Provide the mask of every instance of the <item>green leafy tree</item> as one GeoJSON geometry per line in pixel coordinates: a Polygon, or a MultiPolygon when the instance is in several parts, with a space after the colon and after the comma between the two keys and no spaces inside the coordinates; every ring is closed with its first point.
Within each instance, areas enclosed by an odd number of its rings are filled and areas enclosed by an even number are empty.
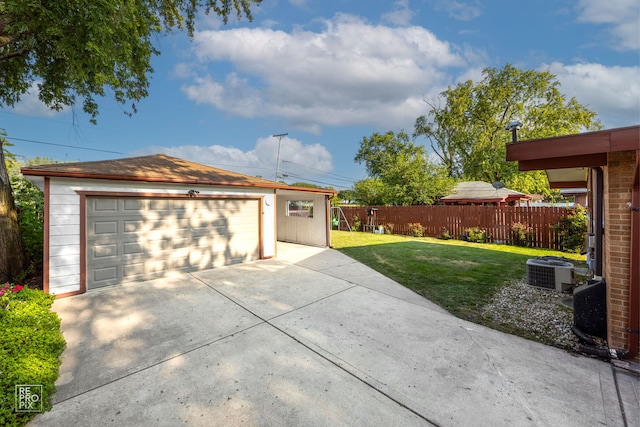
{"type": "Polygon", "coordinates": [[[202,10],[206,13],[214,12],[226,22],[235,9],[239,19],[245,16],[251,20],[251,4],[262,0],[109,0],[78,3],[74,0],[22,1],[0,0],[0,105],[14,106],[20,98],[37,84],[39,99],[55,111],[74,104],[80,99],[85,112],[94,120],[98,113],[97,97],[105,96],[108,91],[122,105],[132,100],[131,110],[135,112],[135,103],[148,95],[149,80],[148,75],[152,72],[151,57],[160,53],[154,44],[160,32],[184,28],[192,36],[197,13],[202,10]]]}
{"type": "Polygon", "coordinates": [[[8,172],[13,192],[13,196],[18,216],[18,220],[24,249],[28,257],[28,261],[38,268],[42,263],[44,236],[44,197],[40,189],[20,173],[20,169],[25,166],[48,164],[56,162],[53,159],[38,157],[28,159],[25,162],[17,160],[11,156],[7,161],[8,172]]]}
{"type": "Polygon", "coordinates": [[[496,181],[519,183],[526,181],[513,178],[519,173],[515,162],[506,162],[506,144],[511,142],[511,134],[504,129],[512,120],[523,123],[519,139],[534,139],[574,133],[584,130],[598,130],[601,126],[594,113],[578,103],[575,98],[568,99],[560,91],[560,84],[554,75],[546,71],[522,71],[508,64],[501,69],[491,68],[483,69],[483,79],[475,85],[471,80],[461,83],[444,91],[436,102],[428,103],[430,109],[428,114],[416,119],[414,136],[425,136],[450,176],[467,180],[496,181]]]}
{"type": "Polygon", "coordinates": [[[359,181],[354,184],[355,199],[359,204],[367,206],[379,206],[388,204],[390,200],[390,191],[380,178],[369,178],[359,181]]]}
{"type": "MultiPolygon", "coordinates": [[[[385,134],[374,133],[371,137],[363,137],[359,150],[354,159],[357,163],[364,163],[369,176],[380,180],[374,184],[379,188],[376,194],[385,195],[381,198],[390,204],[401,205],[429,204],[439,197],[447,193],[448,189],[443,178],[442,169],[430,162],[423,146],[414,144],[404,132],[395,133],[390,131],[385,134]]],[[[370,188],[372,183],[366,182],[370,188]]],[[[358,186],[355,190],[358,194],[358,186]]]]}
{"type": "Polygon", "coordinates": [[[544,171],[537,170],[517,173],[510,176],[505,183],[506,187],[527,194],[538,194],[544,196],[544,199],[553,201],[561,199],[560,191],[556,189],[551,189],[549,186],[547,177],[544,171]]]}
{"type": "MultiPolygon", "coordinates": [[[[192,37],[197,13],[216,13],[225,23],[235,10],[238,17],[251,19],[251,7],[262,0],[111,0],[78,2],[74,0],[19,1],[11,0],[0,0],[0,106],[15,106],[26,93],[36,91],[41,102],[55,111],[82,102],[82,108],[95,124],[98,113],[98,98],[108,95],[123,105],[131,103],[128,115],[136,112],[135,103],[148,95],[149,75],[152,71],[151,57],[160,53],[155,45],[161,32],[184,28],[192,37]]],[[[25,267],[26,257],[22,253],[17,215],[0,142],[0,282],[7,280],[25,267]]]]}
{"type": "Polygon", "coordinates": [[[338,199],[348,201],[352,201],[356,200],[356,194],[354,190],[350,189],[344,189],[346,190],[341,190],[338,194],[338,199]]]}

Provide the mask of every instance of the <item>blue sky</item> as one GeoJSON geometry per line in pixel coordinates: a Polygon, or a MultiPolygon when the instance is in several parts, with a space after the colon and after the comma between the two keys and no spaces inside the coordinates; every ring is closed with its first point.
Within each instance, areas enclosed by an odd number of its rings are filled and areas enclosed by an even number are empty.
{"type": "Polygon", "coordinates": [[[62,161],[85,161],[164,153],[216,167],[274,179],[279,140],[271,135],[289,133],[282,139],[280,171],[287,182],[306,181],[345,189],[366,175],[364,167],[352,162],[362,138],[377,132],[412,132],[416,117],[428,113],[424,100],[432,100],[449,86],[469,79],[478,80],[484,67],[502,68],[507,62],[521,69],[548,70],[557,76],[563,93],[595,111],[606,128],[640,124],[640,3],[636,0],[540,0],[524,2],[488,0],[413,0],[356,2],[344,0],[266,0],[254,10],[254,22],[232,20],[224,26],[216,16],[200,17],[193,42],[180,32],[157,38],[162,55],[155,58],[149,97],[137,104],[138,113],[129,119],[115,100],[103,99],[97,126],[91,125],[79,108],[54,113],[38,102],[36,89],[14,108],[0,108],[0,125],[8,134],[12,152],[25,158],[43,156],[62,161]],[[82,147],[64,147],[27,141],[82,147]]]}

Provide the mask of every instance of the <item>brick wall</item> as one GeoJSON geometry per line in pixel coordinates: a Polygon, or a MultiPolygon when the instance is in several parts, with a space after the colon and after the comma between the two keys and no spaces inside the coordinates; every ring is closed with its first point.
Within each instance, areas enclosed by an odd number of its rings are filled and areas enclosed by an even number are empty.
{"type": "Polygon", "coordinates": [[[608,341],[610,348],[617,349],[626,349],[628,336],[629,296],[630,280],[631,232],[631,212],[626,204],[631,202],[636,153],[632,151],[608,153],[608,165],[604,169],[604,184],[605,235],[604,244],[604,275],[607,285],[608,341]]]}

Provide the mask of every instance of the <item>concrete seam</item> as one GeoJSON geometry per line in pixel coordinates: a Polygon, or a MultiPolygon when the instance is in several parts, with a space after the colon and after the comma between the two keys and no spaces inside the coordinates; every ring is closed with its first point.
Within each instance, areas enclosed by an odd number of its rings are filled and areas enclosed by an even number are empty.
{"type": "Polygon", "coordinates": [[[620,390],[619,383],[615,366],[611,363],[611,369],[615,387],[618,401],[624,426],[628,427],[628,423],[625,412],[624,403],[621,394],[620,390]]]}
{"type": "MultiPolygon", "coordinates": [[[[287,264],[295,266],[316,272],[333,278],[337,278],[351,284],[368,290],[383,295],[390,297],[403,302],[432,310],[432,309],[398,297],[381,291],[376,289],[373,289],[368,287],[337,276],[332,275],[324,272],[331,269],[326,269],[318,270],[308,267],[294,263],[290,263],[286,262],[287,264]]],[[[412,290],[400,284],[397,285],[406,289],[411,291],[412,290]]],[[[421,297],[426,299],[424,300],[430,301],[420,294],[417,293],[415,294],[421,297]]],[[[348,264],[355,264],[359,263],[357,260],[348,264]]],[[[378,274],[384,275],[372,269],[372,271],[378,274]]],[[[388,279],[394,281],[386,276],[388,279]]],[[[348,265],[347,263],[342,265],[348,265]]]]}
{"type": "MultiPolygon", "coordinates": [[[[439,427],[439,425],[425,416],[381,390],[374,385],[352,373],[329,358],[298,339],[284,330],[271,323],[270,320],[275,319],[285,314],[291,313],[308,306],[351,289],[359,285],[355,285],[319,299],[310,303],[274,317],[268,320],[263,318],[229,297],[220,291],[210,286],[204,281],[194,276],[194,278],[248,312],[273,328],[309,350],[358,381],[364,384],[415,415],[434,426],[439,427]]],[[[242,331],[244,331],[259,325],[254,325],[242,331]]],[[[334,357],[339,358],[334,355],[334,357]]]]}

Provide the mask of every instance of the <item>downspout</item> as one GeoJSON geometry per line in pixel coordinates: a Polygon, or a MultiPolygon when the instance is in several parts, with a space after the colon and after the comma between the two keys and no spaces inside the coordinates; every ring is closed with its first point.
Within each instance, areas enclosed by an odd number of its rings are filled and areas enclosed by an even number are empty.
{"type": "Polygon", "coordinates": [[[631,217],[631,245],[629,302],[628,343],[629,358],[633,358],[637,356],[639,343],[640,331],[640,311],[639,307],[640,303],[640,150],[636,150],[636,161],[635,174],[632,186],[631,217]]]}
{"type": "Polygon", "coordinates": [[[332,248],[331,235],[332,226],[331,223],[331,200],[330,195],[325,195],[325,205],[326,213],[325,211],[326,221],[326,243],[325,247],[332,248]]]}
{"type": "Polygon", "coordinates": [[[604,212],[604,174],[601,167],[596,167],[592,169],[595,171],[596,184],[595,195],[595,222],[594,226],[595,242],[595,264],[594,275],[602,278],[603,262],[603,234],[604,212]]]}

